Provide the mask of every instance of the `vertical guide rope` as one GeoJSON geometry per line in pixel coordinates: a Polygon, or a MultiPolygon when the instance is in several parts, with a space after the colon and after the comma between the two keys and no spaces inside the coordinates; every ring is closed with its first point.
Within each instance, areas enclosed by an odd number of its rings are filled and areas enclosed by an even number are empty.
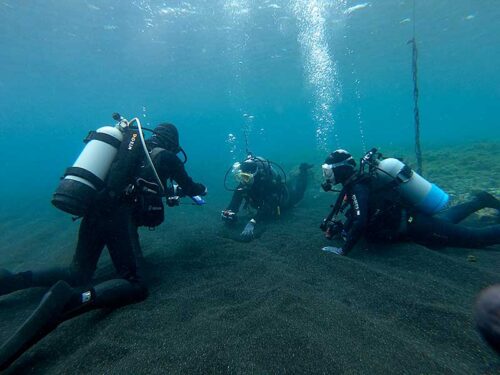
{"type": "Polygon", "coordinates": [[[417,61],[418,61],[418,53],[415,35],[415,6],[416,0],[413,0],[413,37],[408,43],[412,43],[412,69],[414,88],[413,95],[414,93],[414,111],[415,133],[415,149],[417,164],[417,173],[422,174],[422,155],[420,141],[420,121],[418,101],[419,97],[417,61]]]}

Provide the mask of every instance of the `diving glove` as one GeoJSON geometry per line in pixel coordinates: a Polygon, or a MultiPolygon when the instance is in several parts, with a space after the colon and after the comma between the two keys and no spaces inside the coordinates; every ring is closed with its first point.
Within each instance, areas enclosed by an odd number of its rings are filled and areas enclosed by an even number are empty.
{"type": "Polygon", "coordinates": [[[254,230],[256,222],[254,219],[251,219],[246,225],[244,229],[241,234],[241,237],[246,240],[249,240],[253,239],[254,235],[254,230]]]}
{"type": "Polygon", "coordinates": [[[322,189],[326,192],[328,192],[332,190],[333,186],[330,182],[323,182],[321,185],[322,189]]]}
{"type": "Polygon", "coordinates": [[[341,256],[346,254],[346,253],[342,248],[330,246],[327,246],[322,248],[323,251],[333,253],[341,256]]]}

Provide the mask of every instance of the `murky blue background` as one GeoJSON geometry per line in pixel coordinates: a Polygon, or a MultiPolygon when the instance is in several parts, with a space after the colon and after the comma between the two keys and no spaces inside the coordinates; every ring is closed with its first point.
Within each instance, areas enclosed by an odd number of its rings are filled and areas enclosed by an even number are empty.
{"type": "MultiPolygon", "coordinates": [[[[48,205],[51,193],[64,169],[72,163],[82,148],[81,141],[88,131],[112,123],[111,112],[119,112],[129,118],[139,116],[148,127],[167,120],[177,124],[181,133],[181,142],[190,156],[189,171],[208,184],[212,192],[221,191],[223,172],[232,161],[244,156],[246,130],[252,151],[286,164],[306,160],[320,164],[327,150],[341,146],[359,154],[366,147],[413,147],[413,86],[411,72],[411,48],[407,43],[413,35],[413,2],[408,0],[360,1],[320,0],[286,1],[202,0],[196,1],[0,0],[0,157],[2,169],[1,200],[3,207],[26,196],[39,197],[48,205]]],[[[497,115],[500,96],[499,63],[500,8],[496,0],[418,0],[416,6],[416,34],[419,51],[420,104],[423,148],[500,138],[500,128],[497,115]]]]}

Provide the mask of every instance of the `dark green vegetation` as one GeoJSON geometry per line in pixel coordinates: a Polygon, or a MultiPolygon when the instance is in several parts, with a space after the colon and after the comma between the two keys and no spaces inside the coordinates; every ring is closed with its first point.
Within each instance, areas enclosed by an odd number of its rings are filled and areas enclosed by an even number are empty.
{"type": "MultiPolygon", "coordinates": [[[[463,374],[499,374],[500,360],[481,340],[473,328],[472,308],[476,294],[487,285],[500,282],[500,246],[479,250],[447,248],[437,252],[415,244],[384,245],[360,243],[348,257],[339,257],[319,250],[327,243],[318,227],[334,197],[311,186],[304,200],[295,210],[267,228],[256,241],[246,244],[233,241],[234,233],[224,228],[219,220],[219,210],[230,197],[216,198],[205,208],[185,206],[168,211],[167,222],[156,232],[142,231],[143,246],[148,264],[150,296],[145,302],[112,311],[96,311],[65,323],[21,358],[7,373],[100,374],[240,373],[463,374]]],[[[77,227],[67,217],[47,207],[34,217],[14,214],[0,222],[0,266],[17,270],[53,263],[64,264],[71,259],[77,227]]],[[[500,144],[480,144],[466,148],[453,148],[423,153],[427,176],[462,201],[473,188],[488,190],[498,195],[500,168],[500,144]]],[[[34,308],[43,294],[43,289],[19,292],[0,298],[0,340],[5,340],[34,308]]],[[[471,225],[491,223],[496,219],[487,211],[469,220],[471,225]]],[[[109,260],[104,258],[97,276],[101,278],[114,274],[109,260]]]]}

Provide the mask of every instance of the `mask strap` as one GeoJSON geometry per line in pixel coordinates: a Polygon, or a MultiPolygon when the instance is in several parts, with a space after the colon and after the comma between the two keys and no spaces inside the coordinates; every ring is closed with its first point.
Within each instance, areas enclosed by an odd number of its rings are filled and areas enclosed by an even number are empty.
{"type": "Polygon", "coordinates": [[[183,147],[179,147],[179,151],[178,151],[180,154],[181,152],[184,158],[183,164],[186,164],[188,160],[187,154],[185,152],[182,148],[183,147]]]}
{"type": "Polygon", "coordinates": [[[349,158],[337,163],[327,164],[328,165],[329,165],[331,169],[333,169],[342,166],[349,166],[353,168],[354,168],[354,166],[347,162],[353,159],[351,155],[349,158]]]}

